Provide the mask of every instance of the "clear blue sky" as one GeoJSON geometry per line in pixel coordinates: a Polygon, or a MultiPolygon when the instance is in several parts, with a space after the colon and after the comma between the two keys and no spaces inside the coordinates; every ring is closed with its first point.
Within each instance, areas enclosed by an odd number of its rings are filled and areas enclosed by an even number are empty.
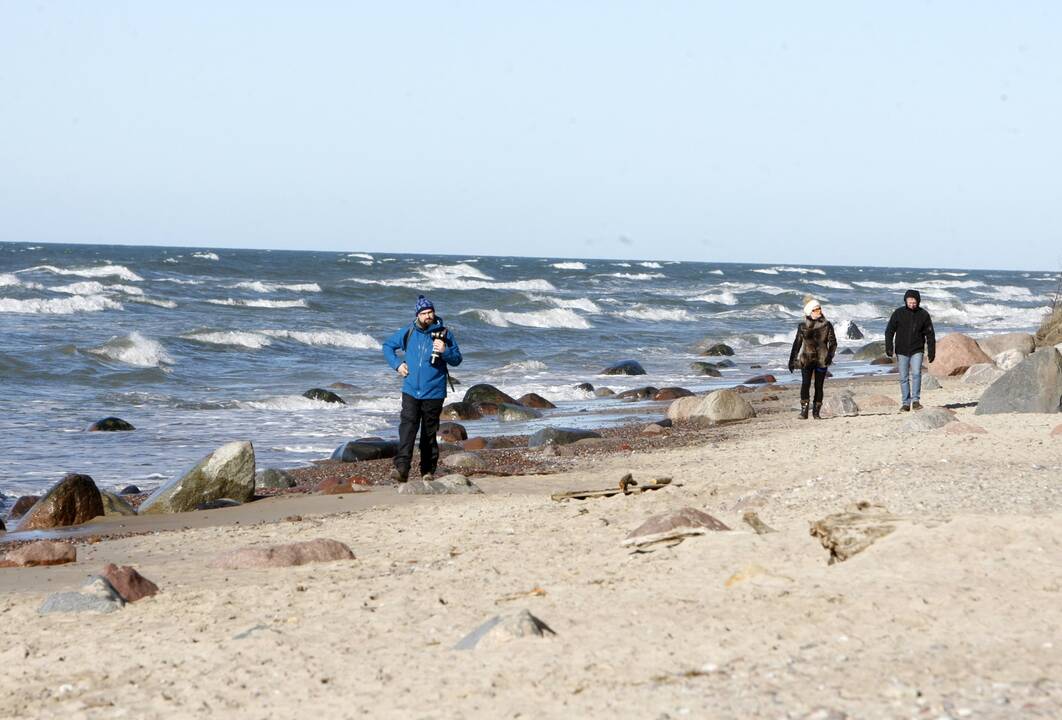
{"type": "Polygon", "coordinates": [[[70,242],[774,262],[1056,269],[1062,264],[1062,4],[1055,2],[538,2],[302,3],[280,2],[15,2],[0,2],[0,241],[70,242]]]}

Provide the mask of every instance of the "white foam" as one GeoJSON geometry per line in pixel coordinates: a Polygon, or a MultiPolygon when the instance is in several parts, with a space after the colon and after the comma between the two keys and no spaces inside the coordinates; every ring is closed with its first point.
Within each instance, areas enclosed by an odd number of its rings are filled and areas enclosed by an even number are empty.
{"type": "Polygon", "coordinates": [[[280,290],[286,290],[296,292],[322,292],[321,287],[316,283],[277,284],[258,281],[246,281],[237,283],[227,287],[246,289],[261,293],[274,292],[280,290]]]}
{"type": "Polygon", "coordinates": [[[138,367],[160,367],[166,364],[173,364],[173,360],[159,342],[135,331],[125,336],[114,336],[102,345],[85,351],[90,354],[138,367]]]}
{"type": "Polygon", "coordinates": [[[402,403],[401,399],[396,395],[386,397],[366,399],[357,399],[349,401],[350,406],[356,409],[366,411],[390,414],[400,412],[402,403]]]}
{"type": "Polygon", "coordinates": [[[427,264],[416,271],[429,280],[446,280],[458,278],[470,278],[482,280],[494,280],[491,276],[487,275],[478,269],[466,263],[459,263],[452,265],[427,264]]]}
{"type": "Polygon", "coordinates": [[[708,271],[707,275],[708,274],[717,275],[724,275],[724,271],[719,269],[713,269],[715,270],[708,271]]]}
{"type": "Polygon", "coordinates": [[[663,267],[659,262],[651,261],[646,261],[644,262],[637,263],[639,266],[652,269],[659,269],[663,267]]]}
{"type": "Polygon", "coordinates": [[[164,263],[171,264],[176,264],[180,261],[175,257],[168,257],[163,260],[164,263]]]}
{"type": "Polygon", "coordinates": [[[80,295],[94,295],[109,292],[121,292],[129,295],[140,296],[144,295],[144,291],[140,288],[134,286],[118,284],[114,285],[104,285],[96,281],[82,281],[67,285],[50,287],[50,291],[62,293],[80,295]]]}
{"type": "Polygon", "coordinates": [[[239,401],[239,407],[260,410],[285,411],[303,411],[307,410],[320,411],[330,411],[347,410],[348,406],[338,403],[333,403],[307,398],[300,395],[277,396],[259,401],[239,401]]]}
{"type": "Polygon", "coordinates": [[[308,306],[305,300],[248,300],[228,298],[226,299],[207,299],[208,303],[219,305],[248,307],[259,308],[295,308],[300,307],[304,308],[308,306]]]}
{"type": "Polygon", "coordinates": [[[473,309],[462,311],[460,315],[471,314],[475,315],[488,324],[498,327],[508,327],[512,325],[517,325],[527,327],[546,328],[589,329],[591,325],[588,321],[571,310],[562,308],[521,313],[517,312],[505,312],[497,310],[473,309]]]}
{"type": "Polygon", "coordinates": [[[0,273],[0,287],[11,286],[17,286],[21,284],[20,279],[15,275],[11,273],[0,273]]]}
{"type": "Polygon", "coordinates": [[[357,258],[361,258],[370,261],[374,260],[374,256],[370,254],[364,253],[348,253],[347,257],[357,258]]]}
{"type": "Polygon", "coordinates": [[[191,279],[169,278],[160,278],[157,282],[166,282],[183,285],[199,285],[204,284],[202,280],[191,279]]]}
{"type": "Polygon", "coordinates": [[[216,253],[212,252],[197,252],[191,254],[191,257],[208,260],[215,261],[219,261],[220,257],[216,253]]]}
{"type": "Polygon", "coordinates": [[[351,278],[352,281],[362,284],[375,285],[390,287],[404,287],[416,289],[475,290],[489,289],[498,290],[508,290],[532,292],[553,292],[558,289],[551,283],[543,279],[506,282],[489,282],[478,280],[467,280],[456,278],[448,279],[440,275],[433,277],[382,279],[351,278]]]}
{"type": "Polygon", "coordinates": [[[817,268],[809,268],[789,266],[773,266],[775,267],[764,269],[757,269],[752,271],[767,274],[790,273],[801,274],[809,274],[826,275],[825,271],[817,268]]]}
{"type": "Polygon", "coordinates": [[[555,307],[582,311],[591,314],[596,314],[601,312],[600,307],[591,300],[587,298],[568,299],[532,294],[528,294],[529,299],[550,304],[555,307]]]}
{"type": "Polygon", "coordinates": [[[611,273],[606,275],[608,277],[613,277],[622,279],[637,280],[647,280],[663,278],[666,276],[660,273],[611,273]]]}
{"type": "Polygon", "coordinates": [[[627,267],[627,268],[631,267],[631,264],[626,262],[615,262],[617,263],[612,263],[613,266],[622,267],[627,267]]]}
{"type": "Polygon", "coordinates": [[[671,309],[659,308],[642,305],[637,305],[627,310],[622,311],[617,315],[630,319],[650,321],[685,321],[692,320],[693,316],[685,309],[671,309]]]}
{"type": "Polygon", "coordinates": [[[260,349],[270,345],[271,341],[269,337],[259,333],[242,331],[216,331],[214,332],[202,332],[186,334],[182,338],[202,343],[260,349]]]}
{"type": "Polygon", "coordinates": [[[162,300],[145,297],[132,297],[130,300],[137,303],[146,304],[169,309],[177,308],[177,303],[169,300],[162,300]]]}
{"type": "Polygon", "coordinates": [[[769,275],[778,275],[778,270],[771,268],[758,268],[751,271],[754,272],[769,275]]]}
{"type": "Polygon", "coordinates": [[[362,333],[352,333],[340,330],[316,331],[303,331],[269,329],[260,331],[264,335],[274,338],[289,339],[303,344],[317,346],[342,347],[354,349],[361,349],[378,350],[382,345],[369,335],[362,333]]]}
{"type": "Polygon", "coordinates": [[[885,309],[869,302],[850,304],[824,305],[823,312],[831,321],[836,319],[851,320],[868,320],[885,318],[891,313],[891,309],[885,309]]]}
{"type": "Polygon", "coordinates": [[[101,266],[76,268],[61,268],[49,265],[37,266],[18,271],[19,272],[30,272],[37,271],[48,272],[59,275],[68,275],[93,278],[98,277],[115,277],[132,282],[138,282],[144,279],[127,268],[121,265],[106,264],[101,266]]]}
{"type": "Polygon", "coordinates": [[[738,304],[739,298],[733,292],[727,291],[713,294],[712,293],[695,296],[690,300],[709,303],[721,304],[731,306],[738,304]]]}
{"type": "Polygon", "coordinates": [[[997,286],[990,290],[985,291],[979,290],[972,290],[971,293],[994,299],[1004,301],[1030,302],[1037,299],[1028,287],[1012,286],[1002,285],[1004,286],[997,286]]]}
{"type": "Polygon", "coordinates": [[[9,298],[0,298],[0,312],[28,314],[71,314],[85,312],[97,312],[110,309],[123,310],[122,304],[101,295],[82,296],[78,295],[69,298],[20,300],[9,298]]]}
{"type": "Polygon", "coordinates": [[[978,328],[994,328],[1023,329],[1037,327],[1051,308],[1047,306],[1034,308],[1016,308],[1011,306],[989,303],[980,304],[974,303],[965,304],[959,303],[955,305],[934,306],[931,312],[936,325],[962,325],[978,328]]]}
{"type": "Polygon", "coordinates": [[[548,369],[546,364],[540,361],[534,360],[526,360],[524,361],[516,361],[505,365],[490,371],[492,374],[523,374],[544,372],[548,369]]]}
{"type": "Polygon", "coordinates": [[[359,265],[360,264],[367,266],[372,266],[375,262],[371,260],[359,260],[361,261],[357,261],[359,265]]]}
{"type": "Polygon", "coordinates": [[[307,454],[330,455],[334,448],[306,445],[292,445],[290,446],[275,446],[270,448],[270,450],[298,454],[307,454]]]}
{"type": "Polygon", "coordinates": [[[581,262],[559,262],[551,264],[555,269],[569,270],[585,270],[587,269],[585,264],[581,262]]]}
{"type": "Polygon", "coordinates": [[[959,272],[937,271],[930,271],[926,274],[933,276],[941,276],[964,277],[969,274],[966,272],[959,272]]]}

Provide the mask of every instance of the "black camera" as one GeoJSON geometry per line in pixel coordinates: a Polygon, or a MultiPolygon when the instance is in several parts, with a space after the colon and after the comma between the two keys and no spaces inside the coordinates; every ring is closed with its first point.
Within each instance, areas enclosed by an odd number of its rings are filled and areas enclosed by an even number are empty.
{"type": "MultiPolygon", "coordinates": [[[[447,333],[447,329],[444,327],[440,327],[432,332],[431,335],[432,340],[441,340],[445,342],[447,333]]],[[[433,365],[436,363],[439,358],[439,353],[433,351],[429,362],[433,365]]]]}

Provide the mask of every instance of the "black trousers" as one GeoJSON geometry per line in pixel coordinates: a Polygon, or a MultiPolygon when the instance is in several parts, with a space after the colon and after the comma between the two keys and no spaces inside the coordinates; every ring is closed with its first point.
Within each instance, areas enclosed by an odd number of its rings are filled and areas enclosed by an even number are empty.
{"type": "Polygon", "coordinates": [[[815,391],[814,396],[814,403],[821,403],[823,400],[823,387],[827,372],[825,368],[814,368],[804,367],[802,370],[802,382],[800,396],[802,402],[806,402],[809,400],[811,383],[814,380],[815,391]]]}
{"type": "Polygon", "coordinates": [[[434,473],[437,466],[439,453],[436,434],[439,428],[441,411],[445,399],[425,399],[419,400],[403,392],[400,420],[398,452],[394,460],[394,465],[403,475],[407,475],[411,465],[414,442],[419,428],[420,432],[420,466],[421,474],[434,473]]]}

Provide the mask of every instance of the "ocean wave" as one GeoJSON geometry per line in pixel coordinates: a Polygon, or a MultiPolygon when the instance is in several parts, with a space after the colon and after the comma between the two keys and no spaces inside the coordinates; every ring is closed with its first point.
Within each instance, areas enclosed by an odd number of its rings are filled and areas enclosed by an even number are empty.
{"type": "Polygon", "coordinates": [[[855,290],[850,284],[840,281],[822,279],[824,280],[802,280],[802,282],[809,284],[832,289],[847,290],[855,290]]]}
{"type": "Polygon", "coordinates": [[[243,281],[227,287],[243,289],[246,289],[261,293],[274,292],[280,290],[286,290],[296,292],[321,292],[322,290],[319,284],[313,283],[279,284],[260,282],[262,281],[243,281]]]}
{"type": "Polygon", "coordinates": [[[447,281],[460,278],[469,278],[489,281],[495,279],[467,263],[458,263],[453,265],[447,265],[429,264],[417,269],[417,272],[430,281],[447,281]]]}
{"type": "Polygon", "coordinates": [[[138,287],[118,284],[114,285],[104,285],[96,281],[80,281],[69,285],[48,287],[48,289],[55,292],[78,295],[95,295],[104,293],[109,291],[114,292],[121,292],[129,295],[140,296],[144,295],[144,291],[138,287]]]}
{"type": "Polygon", "coordinates": [[[357,258],[361,258],[367,260],[372,261],[374,260],[374,256],[370,254],[366,253],[348,253],[345,257],[357,258]]]}
{"type": "Polygon", "coordinates": [[[259,332],[269,337],[281,339],[289,339],[306,345],[360,349],[377,350],[381,348],[381,344],[369,335],[362,333],[355,333],[339,330],[313,331],[303,331],[268,329],[259,332]]]}
{"type": "Polygon", "coordinates": [[[437,289],[466,291],[479,290],[508,290],[530,292],[554,292],[558,289],[551,283],[543,279],[539,279],[505,282],[489,282],[476,280],[450,279],[405,278],[385,279],[351,278],[352,281],[362,284],[392,287],[403,287],[420,290],[425,289],[437,289]]]}
{"type": "Polygon", "coordinates": [[[303,411],[307,410],[320,411],[336,411],[350,409],[347,405],[316,400],[297,395],[277,396],[258,401],[238,401],[238,407],[246,409],[281,411],[303,411]]]}
{"type": "Polygon", "coordinates": [[[551,264],[553,268],[564,270],[586,270],[587,266],[581,262],[560,262],[551,264]]]}
{"type": "Polygon", "coordinates": [[[166,282],[183,285],[201,285],[205,281],[194,279],[166,278],[160,278],[157,282],[166,282]]]}
{"type": "Polygon", "coordinates": [[[555,307],[574,310],[579,310],[587,313],[596,314],[601,312],[600,307],[590,299],[586,298],[569,299],[532,294],[528,294],[528,298],[534,301],[547,303],[555,307]]]}
{"type": "Polygon", "coordinates": [[[358,263],[367,266],[371,266],[375,263],[374,262],[373,260],[359,260],[358,263]]]}
{"type": "Polygon", "coordinates": [[[93,278],[98,277],[116,277],[131,282],[141,282],[143,278],[123,265],[106,264],[101,266],[74,268],[61,268],[50,265],[35,266],[17,272],[31,272],[35,271],[46,272],[59,275],[68,275],[93,278]]]}
{"type": "Polygon", "coordinates": [[[618,267],[627,267],[627,268],[631,267],[631,263],[623,262],[615,262],[611,265],[618,267]]]}
{"type": "Polygon", "coordinates": [[[713,294],[701,294],[690,299],[693,301],[720,304],[731,306],[739,304],[739,298],[733,292],[727,291],[713,294]]]}
{"type": "Polygon", "coordinates": [[[713,313],[712,316],[717,318],[730,317],[753,319],[790,319],[803,317],[802,307],[791,307],[780,303],[759,304],[750,308],[739,308],[713,313]]]}
{"type": "Polygon", "coordinates": [[[171,264],[177,264],[180,260],[176,257],[166,257],[163,261],[164,263],[171,264]]]}
{"type": "Polygon", "coordinates": [[[180,337],[185,339],[208,344],[221,345],[259,349],[271,345],[271,339],[267,336],[256,332],[238,331],[193,332],[180,337]]]}
{"type": "Polygon", "coordinates": [[[363,399],[354,399],[348,401],[350,407],[360,410],[387,414],[396,413],[401,411],[402,402],[397,393],[393,396],[363,399]]]}
{"type": "Polygon", "coordinates": [[[780,273],[811,274],[826,275],[825,271],[817,268],[809,268],[789,266],[775,266],[768,268],[751,270],[754,272],[771,275],[776,275],[780,273]]]}
{"type": "Polygon", "coordinates": [[[522,374],[543,372],[548,369],[546,364],[537,360],[527,360],[523,361],[516,361],[489,371],[493,374],[522,374]]]}
{"type": "Polygon", "coordinates": [[[248,300],[228,298],[226,299],[207,299],[208,303],[217,305],[259,308],[295,308],[299,307],[304,308],[308,306],[305,300],[248,300]]]}
{"type": "Polygon", "coordinates": [[[219,261],[220,257],[216,253],[212,252],[197,252],[191,254],[191,257],[207,260],[214,261],[219,261]]]}
{"type": "Polygon", "coordinates": [[[505,312],[497,310],[473,309],[462,311],[461,315],[469,314],[476,316],[485,323],[498,327],[508,327],[515,325],[527,327],[544,328],[588,329],[592,326],[588,321],[571,310],[560,308],[522,313],[518,312],[505,312]]]}
{"type": "Polygon", "coordinates": [[[664,278],[666,275],[659,273],[611,273],[604,275],[607,277],[612,277],[631,280],[647,280],[664,278]]]}
{"type": "Polygon", "coordinates": [[[707,274],[718,275],[723,275],[725,274],[723,270],[719,269],[715,269],[708,271],[707,274]]]}
{"type": "Polygon", "coordinates": [[[143,304],[151,305],[169,309],[177,308],[177,303],[169,300],[163,300],[138,296],[136,297],[129,298],[130,301],[143,304]]]}
{"type": "Polygon", "coordinates": [[[307,445],[288,445],[284,446],[274,446],[269,450],[297,454],[306,454],[329,455],[335,448],[307,445]]]}
{"type": "Polygon", "coordinates": [[[1030,308],[1017,308],[1012,306],[989,303],[959,303],[955,305],[944,305],[933,308],[931,312],[936,326],[944,325],[965,326],[979,328],[1003,328],[1014,329],[1033,328],[1039,325],[1045,315],[1052,311],[1049,306],[1030,308]]]}
{"type": "Polygon", "coordinates": [[[0,287],[13,286],[21,285],[20,279],[15,275],[11,273],[0,273],[0,287]]]}
{"type": "Polygon", "coordinates": [[[659,262],[651,261],[641,262],[637,263],[639,266],[652,269],[659,269],[663,267],[659,262]]]}
{"type": "Polygon", "coordinates": [[[618,316],[636,320],[653,321],[672,321],[676,322],[692,320],[693,316],[685,309],[668,309],[642,305],[637,305],[629,309],[618,313],[618,316]]]}
{"type": "Polygon", "coordinates": [[[990,290],[972,290],[971,293],[993,299],[1004,301],[1031,302],[1037,299],[1027,287],[1001,285],[1003,286],[997,286],[990,290]]]}
{"type": "Polygon", "coordinates": [[[83,296],[77,295],[69,298],[51,299],[35,299],[21,300],[9,298],[0,298],[0,312],[27,314],[54,314],[58,315],[88,312],[96,312],[113,309],[123,310],[122,304],[109,298],[99,295],[83,296]]]}
{"type": "Polygon", "coordinates": [[[889,309],[884,309],[879,306],[869,302],[859,302],[861,303],[828,305],[823,305],[823,311],[829,320],[873,320],[886,318],[893,311],[889,309]]]}
{"type": "Polygon", "coordinates": [[[173,364],[173,359],[159,342],[135,331],[125,336],[114,336],[100,346],[85,350],[88,354],[137,367],[160,367],[173,364]]]}
{"type": "Polygon", "coordinates": [[[969,274],[966,272],[960,272],[938,271],[930,271],[926,274],[933,276],[943,276],[960,277],[964,277],[969,274]]]}
{"type": "Polygon", "coordinates": [[[900,291],[913,288],[925,292],[924,288],[937,289],[955,288],[960,289],[968,289],[983,286],[983,282],[973,280],[965,281],[939,280],[920,280],[916,281],[905,281],[888,283],[876,281],[854,281],[853,284],[861,287],[873,289],[884,289],[900,291]]]}

